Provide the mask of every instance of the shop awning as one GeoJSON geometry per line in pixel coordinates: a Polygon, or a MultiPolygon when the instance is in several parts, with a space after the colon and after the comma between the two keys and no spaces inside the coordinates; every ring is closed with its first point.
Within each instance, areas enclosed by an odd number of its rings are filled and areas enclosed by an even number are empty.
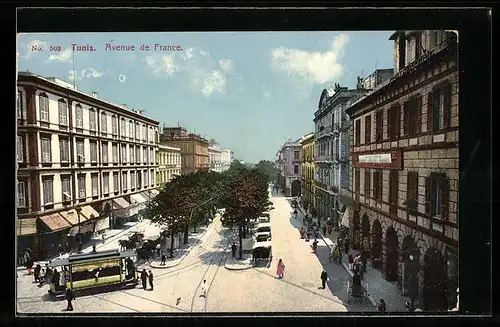
{"type": "Polygon", "coordinates": [[[95,223],[95,232],[99,232],[103,230],[108,229],[110,228],[109,221],[109,217],[105,217],[107,218],[102,218],[97,220],[95,223]]]}
{"type": "Polygon", "coordinates": [[[349,228],[350,224],[350,220],[352,215],[352,209],[348,207],[347,207],[344,212],[343,217],[342,215],[341,225],[345,226],[345,227],[349,228]]]}
{"type": "Polygon", "coordinates": [[[148,201],[147,196],[145,196],[140,193],[135,193],[130,196],[132,205],[133,204],[139,204],[144,203],[148,201]]]}
{"type": "MultiPolygon", "coordinates": [[[[72,210],[60,212],[60,215],[70,223],[74,226],[74,225],[78,225],[78,215],[75,209],[70,209],[72,210]]],[[[88,219],[81,213],[80,214],[80,223],[84,222],[88,219]]]]}
{"type": "Polygon", "coordinates": [[[54,213],[44,216],[40,217],[40,219],[49,229],[53,231],[57,231],[69,228],[71,227],[71,225],[63,216],[58,213],[54,213]]]}
{"type": "Polygon", "coordinates": [[[113,204],[114,202],[113,208],[116,209],[124,209],[129,207],[130,205],[131,204],[124,199],[125,198],[120,197],[118,198],[113,199],[113,204]]]}
{"type": "Polygon", "coordinates": [[[91,219],[98,218],[100,215],[92,206],[88,205],[81,207],[81,214],[83,214],[86,218],[90,220],[91,219]]]}

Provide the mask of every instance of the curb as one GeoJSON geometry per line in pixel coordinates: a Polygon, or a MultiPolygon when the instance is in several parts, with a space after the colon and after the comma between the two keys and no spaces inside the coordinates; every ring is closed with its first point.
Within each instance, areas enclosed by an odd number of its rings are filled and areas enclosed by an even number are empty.
{"type": "Polygon", "coordinates": [[[225,267],[225,269],[234,271],[241,270],[239,271],[246,270],[253,268],[252,266],[246,266],[239,268],[241,267],[235,268],[237,267],[232,267],[228,266],[227,262],[224,267],[225,267]]]}
{"type": "MultiPolygon", "coordinates": [[[[182,263],[183,261],[194,247],[198,244],[203,237],[208,231],[211,226],[210,224],[206,229],[200,236],[188,249],[184,255],[177,259],[175,259],[180,261],[176,263],[168,265],[169,264],[162,266],[158,264],[156,267],[156,263],[153,267],[154,262],[149,265],[151,268],[158,269],[165,269],[175,267],[182,263]]],[[[220,214],[216,214],[216,216],[218,215],[220,214]]]]}

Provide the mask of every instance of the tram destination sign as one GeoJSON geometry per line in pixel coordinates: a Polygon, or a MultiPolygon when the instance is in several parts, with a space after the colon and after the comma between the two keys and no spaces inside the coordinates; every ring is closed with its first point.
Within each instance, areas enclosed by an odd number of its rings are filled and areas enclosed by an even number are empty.
{"type": "Polygon", "coordinates": [[[388,150],[386,151],[371,151],[355,153],[353,155],[353,166],[363,168],[374,168],[397,169],[402,169],[402,154],[401,150],[388,150]]]}

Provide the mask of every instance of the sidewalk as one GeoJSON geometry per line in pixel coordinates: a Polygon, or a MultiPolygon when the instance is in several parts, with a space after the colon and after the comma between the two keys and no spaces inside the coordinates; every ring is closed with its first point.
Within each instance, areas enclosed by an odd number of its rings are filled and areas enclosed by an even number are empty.
{"type": "Polygon", "coordinates": [[[160,247],[165,252],[167,256],[166,260],[165,265],[161,265],[161,260],[154,253],[154,259],[150,262],[150,267],[156,269],[165,269],[174,267],[180,265],[189,253],[200,241],[207,233],[210,229],[214,228],[214,222],[218,219],[220,219],[220,213],[216,213],[216,214],[211,223],[208,224],[208,226],[199,226],[197,232],[195,233],[191,231],[188,237],[188,244],[182,244],[182,241],[178,249],[174,249],[174,258],[168,258],[169,250],[164,248],[164,246],[160,247]]]}
{"type": "MultiPolygon", "coordinates": [[[[395,283],[386,281],[380,271],[371,267],[369,259],[367,266],[366,272],[364,273],[362,282],[367,285],[367,291],[369,300],[375,307],[380,299],[385,299],[387,310],[389,312],[396,312],[407,311],[405,304],[410,299],[401,295],[395,283]]],[[[321,238],[328,247],[330,249],[338,237],[337,232],[333,231],[330,235],[323,235],[321,228],[319,234],[321,238]]],[[[345,254],[342,250],[342,264],[347,272],[352,278],[353,274],[348,268],[348,254],[345,254]]],[[[349,249],[349,251],[354,257],[359,251],[357,250],[349,249]]],[[[304,214],[303,208],[299,205],[300,211],[304,214]]]]}
{"type": "MultiPolygon", "coordinates": [[[[232,256],[229,256],[225,263],[224,267],[229,270],[245,270],[250,269],[253,267],[252,260],[252,255],[249,253],[243,253],[243,258],[242,260],[238,260],[238,251],[237,249],[236,254],[234,259],[232,256]]],[[[234,230],[232,230],[232,232],[229,238],[231,241],[227,244],[233,244],[232,243],[232,241],[237,241],[238,237],[238,232],[234,230]]],[[[228,251],[231,252],[231,250],[230,245],[228,247],[228,251]]]]}

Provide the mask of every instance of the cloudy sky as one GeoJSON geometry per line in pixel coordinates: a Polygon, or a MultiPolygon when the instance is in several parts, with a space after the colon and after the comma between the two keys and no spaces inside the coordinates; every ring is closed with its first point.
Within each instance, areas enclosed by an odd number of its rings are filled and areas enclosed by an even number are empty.
{"type": "Polygon", "coordinates": [[[356,76],[369,76],[376,68],[393,68],[393,42],[388,40],[391,31],[378,32],[250,32],[198,33],[100,33],[22,34],[17,37],[18,70],[75,82],[82,92],[99,92],[99,97],[118,104],[127,104],[128,108],[145,110],[144,114],[160,121],[160,126],[180,124],[192,132],[217,140],[222,147],[234,149],[237,159],[255,163],[262,159],[273,160],[277,149],[288,139],[295,139],[314,130],[313,115],[317,107],[322,90],[336,83],[353,88],[356,84],[356,76]],[[135,50],[117,51],[106,49],[106,44],[113,46],[135,46],[135,50]],[[95,51],[72,51],[72,44],[93,47],[95,51]],[[150,45],[149,51],[140,50],[141,45],[150,45]],[[171,51],[165,46],[172,46],[179,51],[171,51]],[[164,46],[155,50],[155,44],[164,46]],[[34,51],[33,45],[40,51],[34,51]]]}

